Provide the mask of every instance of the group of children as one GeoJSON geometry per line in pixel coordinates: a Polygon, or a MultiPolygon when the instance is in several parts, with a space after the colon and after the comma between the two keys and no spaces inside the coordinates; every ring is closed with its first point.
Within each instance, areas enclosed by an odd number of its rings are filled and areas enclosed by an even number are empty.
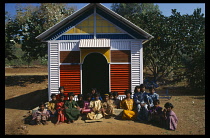
{"type": "Polygon", "coordinates": [[[134,92],[133,98],[131,98],[132,93],[130,90],[126,90],[125,93],[126,97],[122,100],[118,100],[118,92],[112,92],[105,94],[101,96],[94,87],[91,92],[85,95],[79,94],[78,96],[78,100],[76,101],[73,100],[74,96],[75,96],[73,92],[69,92],[68,94],[64,93],[65,89],[61,86],[59,89],[60,93],[58,95],[52,94],[51,97],[52,100],[48,102],[46,110],[43,103],[39,105],[39,109],[31,116],[33,116],[32,120],[33,124],[47,124],[46,120],[50,120],[56,124],[67,122],[68,124],[73,122],[78,119],[80,115],[85,115],[87,119],[91,120],[105,118],[110,118],[115,115],[114,113],[114,109],[123,109],[122,116],[122,120],[132,120],[147,121],[151,122],[158,123],[167,129],[174,130],[176,129],[178,120],[175,113],[172,110],[173,106],[170,102],[166,102],[164,111],[159,105],[160,103],[159,99],[159,95],[156,93],[154,88],[149,89],[150,93],[145,92],[145,87],[142,83],[140,86],[136,86],[134,92]]]}
{"type": "Polygon", "coordinates": [[[120,106],[123,110],[124,108],[123,112],[122,119],[130,120],[147,121],[152,123],[156,123],[158,125],[170,130],[175,130],[177,127],[178,120],[176,115],[172,110],[174,106],[170,103],[168,102],[164,104],[165,109],[163,109],[160,105],[159,95],[156,93],[154,88],[149,88],[150,93],[145,92],[145,87],[142,83],[140,86],[136,86],[134,92],[133,99],[131,98],[131,94],[132,94],[130,90],[126,90],[125,92],[126,98],[121,101],[120,106]]]}

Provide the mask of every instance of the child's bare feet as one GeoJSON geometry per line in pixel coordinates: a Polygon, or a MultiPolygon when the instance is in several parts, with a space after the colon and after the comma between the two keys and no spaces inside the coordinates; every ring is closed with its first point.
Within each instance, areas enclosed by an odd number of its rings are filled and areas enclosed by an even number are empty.
{"type": "Polygon", "coordinates": [[[37,121],[37,125],[40,125],[42,123],[39,121],[37,121]]]}
{"type": "Polygon", "coordinates": [[[60,124],[58,120],[56,123],[56,125],[59,125],[60,124]]]}
{"type": "Polygon", "coordinates": [[[42,124],[44,125],[48,125],[47,121],[43,121],[42,124]]]}

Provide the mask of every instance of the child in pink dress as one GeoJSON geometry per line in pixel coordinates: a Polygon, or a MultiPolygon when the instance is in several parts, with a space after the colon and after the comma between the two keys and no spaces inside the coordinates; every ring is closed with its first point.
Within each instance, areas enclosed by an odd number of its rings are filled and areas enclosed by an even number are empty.
{"type": "Polygon", "coordinates": [[[163,127],[169,130],[175,130],[177,127],[178,119],[176,115],[172,110],[174,107],[171,103],[168,102],[164,105],[165,109],[163,110],[162,123],[163,127]]]}
{"type": "Polygon", "coordinates": [[[91,112],[92,111],[90,107],[91,95],[89,92],[85,97],[84,105],[82,109],[81,113],[85,113],[86,114],[91,112]]]}

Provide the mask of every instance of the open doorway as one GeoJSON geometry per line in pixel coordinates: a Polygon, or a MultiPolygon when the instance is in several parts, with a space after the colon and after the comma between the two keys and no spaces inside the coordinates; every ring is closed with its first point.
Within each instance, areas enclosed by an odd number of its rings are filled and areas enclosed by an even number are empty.
{"type": "Polygon", "coordinates": [[[82,92],[84,95],[88,93],[91,93],[91,88],[97,88],[98,92],[100,92],[101,96],[104,94],[109,92],[109,65],[107,62],[106,58],[100,53],[90,53],[90,54],[86,56],[82,65],[82,92]]]}

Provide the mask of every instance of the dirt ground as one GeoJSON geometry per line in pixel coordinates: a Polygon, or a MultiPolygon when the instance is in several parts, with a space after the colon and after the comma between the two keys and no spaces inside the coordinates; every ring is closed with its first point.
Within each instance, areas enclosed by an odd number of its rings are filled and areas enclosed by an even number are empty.
{"type": "MultiPolygon", "coordinates": [[[[161,99],[161,103],[160,106],[163,106],[167,102],[171,102],[174,106],[173,110],[176,114],[178,118],[178,125],[177,130],[173,131],[167,130],[151,124],[137,122],[133,121],[116,119],[115,118],[107,119],[103,119],[103,122],[86,123],[80,118],[74,123],[70,124],[66,124],[55,125],[48,121],[48,125],[41,125],[33,126],[28,124],[27,122],[30,118],[30,114],[29,111],[37,106],[40,102],[47,101],[47,89],[48,85],[47,74],[47,67],[32,67],[30,68],[5,68],[5,135],[51,135],[55,134],[60,135],[126,135],[182,135],[205,135],[205,94],[198,91],[196,93],[185,89],[181,87],[168,87],[169,93],[172,97],[170,100],[165,99],[161,99]]],[[[164,87],[160,87],[157,89],[157,93],[161,94],[165,91],[164,87]]]]}

